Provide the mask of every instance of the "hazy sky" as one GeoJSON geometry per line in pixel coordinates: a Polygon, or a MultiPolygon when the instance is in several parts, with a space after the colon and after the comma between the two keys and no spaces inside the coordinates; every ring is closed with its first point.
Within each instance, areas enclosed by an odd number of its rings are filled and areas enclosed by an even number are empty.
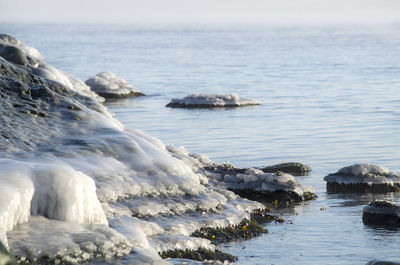
{"type": "Polygon", "coordinates": [[[69,23],[150,23],[250,23],[283,24],[313,24],[342,23],[375,24],[400,22],[400,0],[257,0],[129,0],[4,0],[0,0],[0,22],[46,22],[69,23]]]}

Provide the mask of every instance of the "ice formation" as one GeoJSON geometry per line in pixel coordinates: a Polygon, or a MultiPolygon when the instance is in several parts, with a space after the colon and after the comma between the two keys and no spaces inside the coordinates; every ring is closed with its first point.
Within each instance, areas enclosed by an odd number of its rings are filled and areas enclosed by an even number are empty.
{"type": "Polygon", "coordinates": [[[244,197],[264,201],[285,200],[296,201],[301,201],[314,192],[314,188],[309,186],[304,186],[297,181],[294,176],[283,172],[271,173],[266,173],[261,170],[253,168],[236,168],[229,164],[223,164],[221,165],[210,165],[205,167],[205,174],[216,183],[217,186],[231,190],[244,197]]]}
{"type": "Polygon", "coordinates": [[[292,187],[299,194],[305,190],[289,175],[273,175],[250,171],[237,176],[238,180],[231,181],[228,176],[219,184],[217,178],[205,173],[204,168],[212,163],[207,157],[188,153],[184,148],[166,147],[161,141],[136,130],[126,128],[112,116],[101,103],[101,99],[82,82],[46,64],[36,50],[26,46],[8,35],[0,35],[0,238],[18,257],[30,260],[37,260],[43,258],[74,263],[94,258],[111,258],[129,254],[146,263],[162,262],[158,252],[174,249],[197,248],[214,249],[209,240],[191,237],[191,233],[204,226],[217,227],[237,224],[254,210],[265,207],[260,203],[241,198],[227,189],[225,184],[257,186],[262,189],[271,190],[270,184],[292,187]]]}
{"type": "Polygon", "coordinates": [[[125,80],[121,78],[110,72],[101,72],[96,75],[89,78],[85,82],[92,90],[101,96],[105,98],[112,99],[124,98],[134,96],[143,96],[144,94],[137,90],[125,80]]]}
{"type": "Polygon", "coordinates": [[[400,175],[390,171],[386,168],[381,166],[366,163],[364,164],[357,164],[340,169],[336,173],[330,174],[324,177],[324,180],[327,181],[327,188],[328,192],[394,192],[400,190],[400,175]]]}
{"type": "Polygon", "coordinates": [[[193,94],[186,96],[182,99],[173,99],[166,105],[167,107],[186,108],[204,108],[225,107],[237,107],[255,105],[261,105],[258,101],[254,100],[242,99],[236,94],[193,94]]]}
{"type": "Polygon", "coordinates": [[[341,168],[338,172],[325,176],[324,180],[328,182],[334,182],[342,184],[357,184],[361,183],[372,184],[391,184],[400,183],[400,175],[390,171],[386,168],[381,166],[366,163],[364,164],[357,164],[350,166],[341,168]]]}

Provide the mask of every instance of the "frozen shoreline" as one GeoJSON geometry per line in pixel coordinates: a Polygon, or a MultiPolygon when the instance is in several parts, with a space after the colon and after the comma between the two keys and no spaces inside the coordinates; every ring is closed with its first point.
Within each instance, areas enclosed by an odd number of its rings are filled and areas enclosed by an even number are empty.
{"type": "MultiPolygon", "coordinates": [[[[1,55],[9,60],[0,58],[1,120],[2,131],[0,139],[0,183],[0,191],[5,195],[0,202],[0,238],[16,256],[27,261],[44,258],[55,261],[68,262],[83,262],[87,260],[118,257],[129,254],[155,261],[162,261],[158,253],[174,250],[196,249],[215,250],[215,246],[207,239],[192,237],[193,232],[203,227],[224,227],[237,225],[255,210],[265,208],[261,203],[241,198],[225,187],[219,186],[215,178],[205,175],[202,169],[211,162],[206,156],[188,153],[184,148],[166,147],[161,141],[136,130],[127,128],[114,118],[101,103],[104,99],[92,91],[81,81],[64,73],[45,63],[36,49],[26,46],[10,36],[0,35],[1,55]]],[[[268,187],[270,181],[277,182],[271,173],[268,178],[263,178],[263,188],[273,191],[275,186],[268,187]]],[[[292,178],[285,178],[284,181],[297,182],[292,178]]]]}

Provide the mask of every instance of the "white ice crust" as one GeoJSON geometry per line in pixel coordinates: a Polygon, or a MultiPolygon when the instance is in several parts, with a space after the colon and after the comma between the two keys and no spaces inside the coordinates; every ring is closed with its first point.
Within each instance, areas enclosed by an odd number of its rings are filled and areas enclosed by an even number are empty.
{"type": "Polygon", "coordinates": [[[97,93],[106,93],[120,95],[128,95],[132,93],[140,93],[140,91],[135,89],[134,87],[125,80],[117,76],[111,72],[102,72],[93,77],[88,78],[85,82],[91,89],[97,93]]]}
{"type": "Polygon", "coordinates": [[[254,192],[269,191],[269,192],[282,191],[293,192],[301,196],[306,192],[314,192],[314,188],[310,186],[303,185],[296,180],[295,177],[289,174],[281,172],[277,173],[265,173],[258,169],[253,168],[249,168],[243,173],[233,174],[225,173],[227,174],[212,173],[208,172],[208,177],[214,180],[217,185],[234,190],[253,190],[254,192]]]}
{"type": "MultiPolygon", "coordinates": [[[[16,126],[13,132],[17,138],[30,143],[26,149],[22,143],[0,151],[0,240],[7,244],[19,257],[40,258],[42,254],[51,257],[65,256],[67,260],[73,263],[77,252],[81,261],[91,257],[107,257],[131,252],[132,247],[138,260],[148,263],[162,262],[157,252],[171,249],[204,247],[210,249],[215,248],[208,240],[190,237],[191,233],[204,226],[219,226],[236,225],[253,210],[263,208],[262,204],[241,198],[216,183],[215,178],[210,178],[198,170],[211,162],[206,156],[191,154],[181,147],[167,147],[159,140],[134,129],[127,129],[119,122],[97,101],[98,97],[82,82],[44,63],[37,51],[18,42],[17,46],[30,58],[28,69],[44,78],[64,84],[67,88],[92,99],[90,108],[77,98],[71,99],[64,97],[57,98],[58,105],[51,106],[51,115],[45,118],[32,116],[16,121],[24,124],[24,128],[16,126]],[[79,107],[74,110],[67,109],[62,103],[79,107]],[[26,131],[36,131],[35,135],[27,135],[26,131]]],[[[239,177],[234,183],[249,185],[253,183],[293,183],[292,175],[278,175],[265,174],[253,169],[239,177]]],[[[215,102],[245,104],[236,95],[214,96],[215,102]]],[[[304,192],[304,187],[294,185],[297,192],[304,192]]],[[[260,189],[274,189],[267,185],[260,185],[260,189]]]]}
{"type": "Polygon", "coordinates": [[[177,104],[185,106],[200,106],[221,107],[247,106],[250,105],[259,105],[260,103],[255,100],[246,99],[242,99],[236,94],[205,94],[199,93],[201,94],[193,94],[186,96],[182,99],[172,99],[170,104],[177,104]]]}
{"type": "Polygon", "coordinates": [[[366,163],[362,164],[355,164],[351,166],[344,167],[339,170],[335,173],[324,177],[324,180],[328,182],[334,182],[342,184],[356,184],[360,183],[373,184],[389,184],[400,183],[400,175],[397,174],[382,166],[366,163]]]}

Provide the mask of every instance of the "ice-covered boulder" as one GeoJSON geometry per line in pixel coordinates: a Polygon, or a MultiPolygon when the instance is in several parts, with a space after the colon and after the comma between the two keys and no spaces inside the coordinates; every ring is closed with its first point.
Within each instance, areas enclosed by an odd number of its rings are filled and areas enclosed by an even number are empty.
{"type": "Polygon", "coordinates": [[[386,168],[381,166],[366,163],[364,164],[357,164],[342,168],[335,173],[325,176],[324,179],[327,183],[327,191],[330,192],[346,193],[351,192],[391,192],[398,191],[400,187],[400,175],[390,171],[386,168]]]}
{"type": "Polygon", "coordinates": [[[186,96],[182,99],[172,99],[165,107],[180,108],[226,108],[247,106],[256,105],[260,105],[259,101],[247,99],[242,99],[236,94],[193,94],[186,96]]]}
{"type": "Polygon", "coordinates": [[[234,192],[240,196],[246,198],[263,202],[272,202],[276,200],[282,202],[284,201],[297,202],[316,198],[313,187],[305,186],[300,183],[291,175],[283,172],[271,173],[266,173],[261,170],[253,168],[236,168],[229,164],[213,164],[205,167],[204,169],[207,176],[220,186],[228,189],[234,192]]]}
{"type": "Polygon", "coordinates": [[[85,82],[92,90],[101,96],[107,99],[118,99],[130,97],[144,96],[144,94],[138,90],[137,90],[130,84],[125,80],[121,78],[110,72],[101,72],[96,75],[89,78],[85,82]]]}
{"type": "Polygon", "coordinates": [[[383,225],[398,226],[400,225],[400,206],[392,202],[384,200],[374,200],[367,205],[363,210],[363,216],[362,218],[364,223],[367,224],[383,225]]]}

